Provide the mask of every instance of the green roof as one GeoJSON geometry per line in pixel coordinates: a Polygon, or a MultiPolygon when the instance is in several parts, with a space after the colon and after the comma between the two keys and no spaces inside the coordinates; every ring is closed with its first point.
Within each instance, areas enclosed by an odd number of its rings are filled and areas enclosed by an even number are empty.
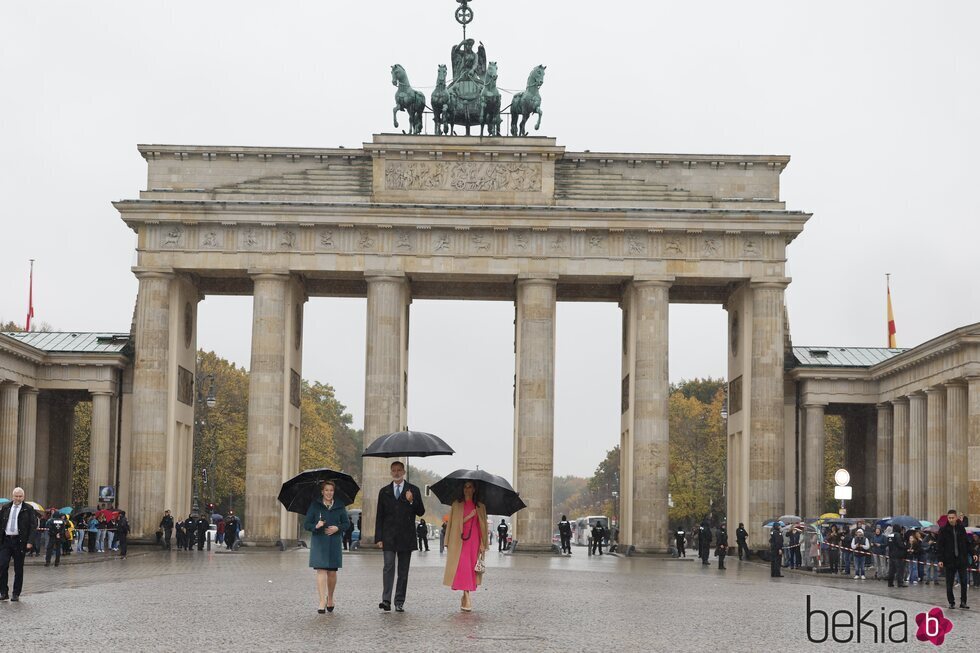
{"type": "Polygon", "coordinates": [[[797,367],[869,367],[885,361],[907,350],[899,348],[843,347],[794,346],[792,352],[797,367]]]}
{"type": "Polygon", "coordinates": [[[44,332],[38,331],[30,332],[2,332],[2,335],[18,340],[24,344],[45,352],[54,353],[122,353],[125,347],[129,344],[130,338],[129,334],[117,333],[44,332]]]}

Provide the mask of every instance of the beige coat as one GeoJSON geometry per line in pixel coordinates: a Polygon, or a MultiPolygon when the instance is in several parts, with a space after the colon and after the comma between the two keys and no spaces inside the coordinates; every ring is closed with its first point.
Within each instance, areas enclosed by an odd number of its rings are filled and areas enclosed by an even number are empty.
{"type": "MultiPolygon", "coordinates": [[[[452,505],[449,520],[447,526],[446,544],[447,550],[447,557],[443,583],[446,587],[451,587],[460,558],[462,541],[462,529],[464,514],[462,501],[454,501],[452,505]]],[[[484,549],[488,547],[487,516],[484,504],[477,502],[477,515],[473,518],[478,520],[479,529],[482,544],[484,549]]],[[[477,586],[482,583],[483,574],[477,574],[477,586]]]]}

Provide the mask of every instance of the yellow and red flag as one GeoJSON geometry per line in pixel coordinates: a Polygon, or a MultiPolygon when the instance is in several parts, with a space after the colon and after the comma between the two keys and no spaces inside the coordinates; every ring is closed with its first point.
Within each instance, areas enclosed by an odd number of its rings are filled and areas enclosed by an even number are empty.
{"type": "Polygon", "coordinates": [[[888,348],[897,348],[896,339],[896,328],[890,293],[890,279],[887,277],[891,275],[886,275],[887,301],[887,343],[888,348]]]}

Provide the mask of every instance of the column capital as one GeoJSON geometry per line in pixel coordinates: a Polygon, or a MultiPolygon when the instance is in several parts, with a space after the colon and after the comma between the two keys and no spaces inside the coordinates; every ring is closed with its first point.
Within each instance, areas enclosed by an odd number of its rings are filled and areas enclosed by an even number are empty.
{"type": "Polygon", "coordinates": [[[923,391],[927,396],[931,395],[935,395],[945,393],[945,388],[938,386],[932,386],[923,390],[923,391]]]}
{"type": "Polygon", "coordinates": [[[172,280],[177,277],[174,268],[150,268],[133,266],[132,271],[137,278],[138,279],[159,279],[172,280]]]}
{"type": "Polygon", "coordinates": [[[558,280],[558,275],[540,274],[522,273],[516,279],[517,283],[528,285],[535,284],[552,285],[556,285],[558,280]]]}
{"type": "Polygon", "coordinates": [[[967,374],[964,378],[967,383],[971,384],[975,383],[980,382],[980,373],[973,374],[967,374]]]}
{"type": "Polygon", "coordinates": [[[824,409],[828,406],[828,402],[823,402],[809,401],[802,404],[803,408],[807,409],[824,408],[824,409]]]}
{"type": "Polygon", "coordinates": [[[114,391],[98,390],[89,390],[89,393],[93,396],[109,396],[111,397],[115,395],[114,391]]]}
{"type": "Polygon", "coordinates": [[[909,402],[909,396],[901,396],[889,401],[893,406],[897,404],[902,404],[907,405],[909,402]]]}
{"type": "Polygon", "coordinates": [[[675,281],[675,277],[671,276],[667,277],[647,276],[636,276],[631,279],[630,282],[634,287],[671,287],[675,281]]]}
{"type": "Polygon", "coordinates": [[[279,270],[250,269],[246,271],[248,275],[253,281],[258,280],[273,280],[288,281],[292,275],[287,271],[279,270]]]}
{"type": "MultiPolygon", "coordinates": [[[[967,383],[965,379],[956,379],[948,381],[942,383],[947,389],[951,388],[962,387],[967,387],[967,383]]],[[[980,379],[980,375],[976,378],[980,379]]]]}
{"type": "Polygon", "coordinates": [[[764,289],[785,290],[791,281],[787,276],[783,278],[763,279],[751,279],[748,284],[751,289],[764,289]]]}
{"type": "Polygon", "coordinates": [[[877,410],[890,409],[892,408],[892,403],[887,401],[883,402],[874,404],[877,410]]]}
{"type": "Polygon", "coordinates": [[[38,395],[39,391],[37,388],[29,386],[23,386],[20,391],[22,395],[38,395]]]}
{"type": "Polygon", "coordinates": [[[6,379],[8,380],[0,380],[0,388],[12,386],[15,388],[20,388],[23,384],[12,380],[6,379]]]}

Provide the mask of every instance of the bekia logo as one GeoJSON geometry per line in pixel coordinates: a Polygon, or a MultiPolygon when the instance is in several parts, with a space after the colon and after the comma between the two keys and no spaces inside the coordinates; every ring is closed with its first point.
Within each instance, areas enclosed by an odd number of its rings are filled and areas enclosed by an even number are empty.
{"type": "Polygon", "coordinates": [[[943,644],[946,635],[952,630],[953,626],[952,622],[944,616],[943,610],[938,607],[934,607],[927,613],[920,613],[915,616],[915,620],[918,626],[916,637],[919,641],[928,641],[937,646],[943,644]]]}
{"type": "MultiPolygon", "coordinates": [[[[810,594],[806,599],[806,632],[808,640],[813,643],[823,643],[831,639],[837,643],[864,642],[877,643],[907,643],[909,639],[909,614],[903,610],[893,610],[887,613],[883,606],[862,611],[862,600],[859,594],[856,598],[856,611],[838,610],[831,613],[815,608],[810,594]]],[[[946,635],[952,631],[953,625],[938,606],[914,616],[916,626],[915,639],[938,646],[944,643],[946,635]]]]}

